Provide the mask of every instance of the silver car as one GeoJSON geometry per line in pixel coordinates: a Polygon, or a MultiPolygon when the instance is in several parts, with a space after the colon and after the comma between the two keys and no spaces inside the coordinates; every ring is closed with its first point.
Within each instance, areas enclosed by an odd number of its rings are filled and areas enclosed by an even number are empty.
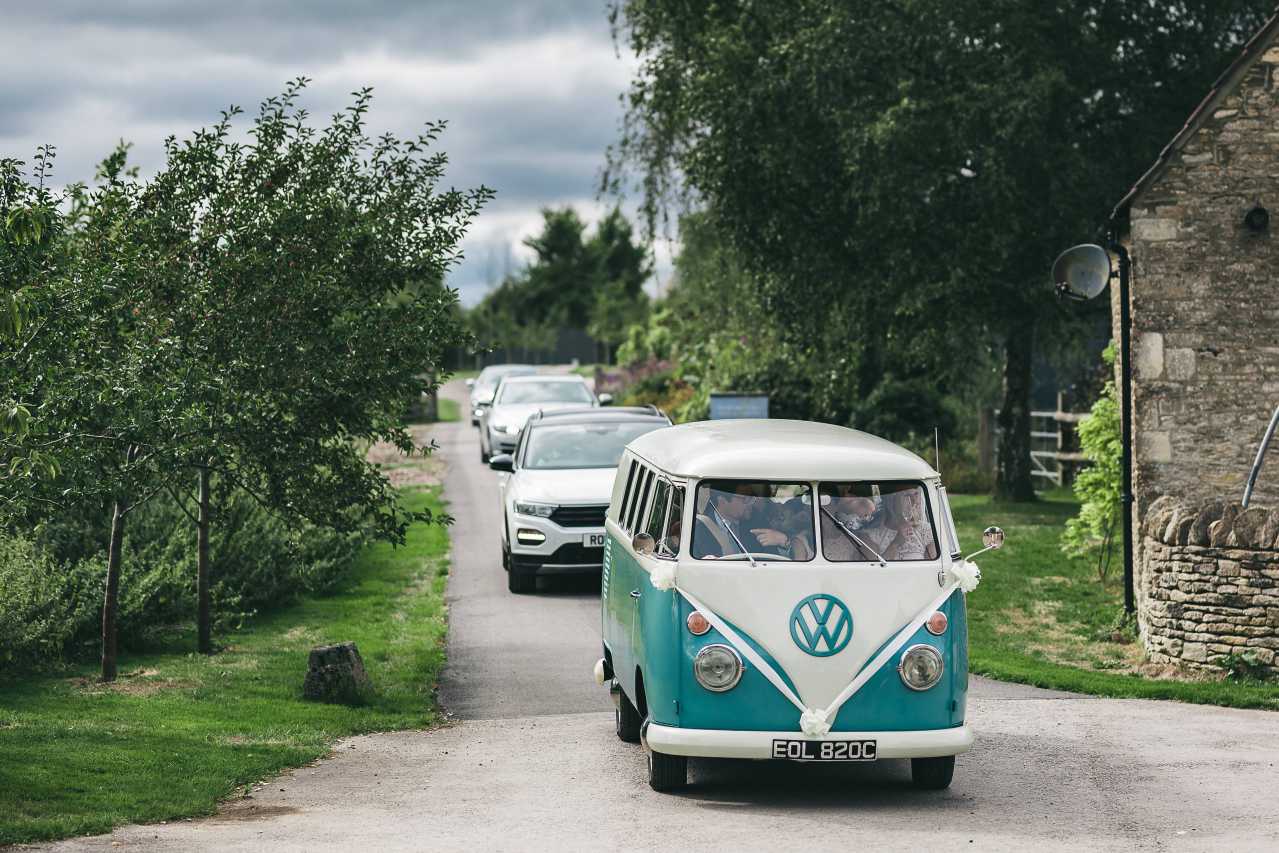
{"type": "Polygon", "coordinates": [[[513,364],[502,364],[485,367],[476,378],[467,380],[467,385],[470,391],[471,426],[478,426],[485,408],[491,405],[495,391],[502,378],[508,376],[533,375],[537,373],[537,368],[529,365],[513,364]]]}
{"type": "Polygon", "coordinates": [[[519,434],[529,417],[538,412],[572,407],[597,406],[611,402],[611,397],[597,398],[583,378],[574,374],[548,375],[505,377],[499,384],[492,403],[480,416],[480,454],[482,462],[487,463],[492,455],[511,452],[515,447],[519,434]]]}

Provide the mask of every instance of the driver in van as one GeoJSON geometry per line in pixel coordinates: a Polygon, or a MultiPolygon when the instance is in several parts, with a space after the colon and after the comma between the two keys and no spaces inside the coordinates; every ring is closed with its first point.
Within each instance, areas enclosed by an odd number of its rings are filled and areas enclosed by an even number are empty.
{"type": "Polygon", "coordinates": [[[696,516],[697,532],[693,540],[692,555],[699,559],[715,558],[738,553],[771,554],[797,559],[809,559],[811,550],[805,541],[778,528],[771,501],[758,495],[755,487],[742,482],[729,491],[712,487],[709,491],[710,497],[703,511],[696,516]]]}

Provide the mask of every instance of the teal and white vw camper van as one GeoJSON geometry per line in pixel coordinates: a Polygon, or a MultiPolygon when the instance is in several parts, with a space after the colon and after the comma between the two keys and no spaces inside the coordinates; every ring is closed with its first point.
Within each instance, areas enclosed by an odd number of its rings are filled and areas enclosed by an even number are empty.
{"type": "MultiPolygon", "coordinates": [[[[596,679],[614,690],[618,737],[645,745],[652,788],[665,791],[685,785],[688,756],[816,761],[863,761],[909,758],[916,786],[942,789],[951,783],[955,755],[969,749],[974,738],[964,719],[968,680],[965,596],[981,577],[974,564],[960,557],[957,534],[938,473],[917,455],[869,434],[830,425],[785,420],[728,420],[687,424],[649,433],[630,442],[621,460],[607,516],[602,586],[603,658],[596,664],[596,679]]],[[[986,547],[1002,545],[1002,530],[987,528],[986,547]]]]}

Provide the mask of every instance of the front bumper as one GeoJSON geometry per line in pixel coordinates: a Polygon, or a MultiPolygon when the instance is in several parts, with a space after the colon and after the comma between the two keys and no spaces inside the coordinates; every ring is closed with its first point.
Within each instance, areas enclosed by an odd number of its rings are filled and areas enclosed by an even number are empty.
{"type": "Polygon", "coordinates": [[[876,740],[878,758],[917,758],[955,755],[967,751],[973,744],[973,734],[966,724],[946,729],[915,731],[859,732],[833,732],[825,738],[807,738],[799,732],[779,732],[688,729],[649,723],[645,733],[648,746],[655,751],[663,754],[703,757],[749,759],[771,759],[774,739],[797,740],[876,740]]]}

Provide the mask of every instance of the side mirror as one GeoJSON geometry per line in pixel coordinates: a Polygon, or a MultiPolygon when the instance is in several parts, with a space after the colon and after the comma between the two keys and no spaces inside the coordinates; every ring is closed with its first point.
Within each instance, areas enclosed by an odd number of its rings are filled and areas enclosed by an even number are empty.
{"type": "Polygon", "coordinates": [[[469,378],[465,380],[466,387],[469,389],[473,389],[477,381],[473,378],[469,378]]]}
{"type": "Polygon", "coordinates": [[[985,529],[982,535],[983,549],[973,553],[963,559],[969,560],[987,551],[1000,549],[1004,546],[1005,534],[1001,527],[991,526],[985,529]]]}
{"type": "Polygon", "coordinates": [[[602,393],[597,396],[600,406],[607,406],[613,404],[613,395],[606,393],[602,393]]]}
{"type": "Polygon", "coordinates": [[[638,554],[643,555],[651,555],[655,549],[655,542],[654,537],[645,532],[637,533],[633,538],[632,543],[633,550],[638,554]]]}
{"type": "Polygon", "coordinates": [[[491,457],[489,461],[489,466],[492,470],[506,472],[513,472],[513,456],[510,454],[498,454],[491,457]]]}

